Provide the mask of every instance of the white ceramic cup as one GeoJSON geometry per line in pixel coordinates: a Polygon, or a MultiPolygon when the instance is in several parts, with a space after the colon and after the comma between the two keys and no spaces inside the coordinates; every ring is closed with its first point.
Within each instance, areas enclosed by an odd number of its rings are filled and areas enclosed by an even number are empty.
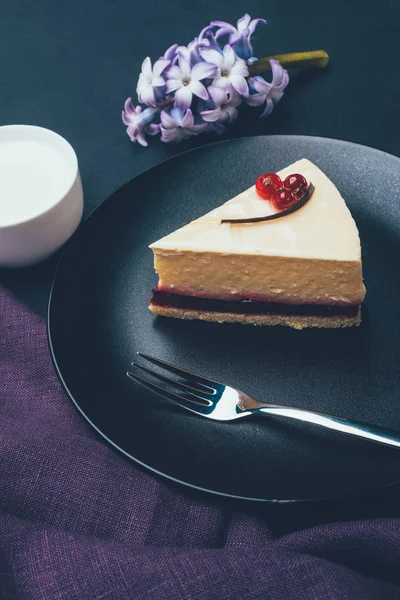
{"type": "Polygon", "coordinates": [[[23,125],[0,126],[0,267],[24,267],[40,262],[55,252],[73,233],[81,220],[83,209],[83,193],[76,154],[71,145],[63,138],[53,131],[40,127],[23,125]]]}

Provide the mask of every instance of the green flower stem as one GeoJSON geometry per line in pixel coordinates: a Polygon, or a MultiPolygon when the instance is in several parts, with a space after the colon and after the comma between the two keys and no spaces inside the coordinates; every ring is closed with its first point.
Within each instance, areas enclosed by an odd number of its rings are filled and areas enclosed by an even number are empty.
{"type": "Polygon", "coordinates": [[[271,70],[270,61],[272,59],[279,61],[285,68],[310,68],[314,67],[319,68],[325,68],[329,61],[329,56],[325,51],[321,50],[314,51],[293,53],[279,54],[260,59],[249,65],[249,72],[251,76],[258,75],[271,70]]]}

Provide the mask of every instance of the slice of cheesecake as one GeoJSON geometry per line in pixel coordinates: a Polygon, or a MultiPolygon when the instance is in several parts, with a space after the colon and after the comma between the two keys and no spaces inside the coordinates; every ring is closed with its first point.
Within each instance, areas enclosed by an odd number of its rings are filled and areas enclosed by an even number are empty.
{"type": "Polygon", "coordinates": [[[362,274],[360,239],[356,225],[344,200],[335,186],[321,170],[308,160],[302,159],[278,173],[283,181],[289,174],[298,173],[314,186],[314,190],[308,202],[290,214],[272,220],[248,223],[235,223],[231,221],[270,215],[278,212],[271,203],[261,198],[253,186],[207,214],[153,243],[154,263],[159,276],[159,282],[150,302],[150,311],[165,316],[223,322],[237,322],[264,325],[286,325],[299,329],[306,327],[341,327],[360,323],[360,307],[365,295],[362,274]]]}

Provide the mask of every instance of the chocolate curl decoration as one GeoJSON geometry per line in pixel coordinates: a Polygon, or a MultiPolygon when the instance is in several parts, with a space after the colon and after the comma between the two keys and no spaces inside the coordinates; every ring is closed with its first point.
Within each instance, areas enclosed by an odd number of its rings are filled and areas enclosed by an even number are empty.
{"type": "Polygon", "coordinates": [[[311,198],[315,189],[315,188],[311,182],[310,183],[307,191],[304,195],[300,200],[290,207],[286,209],[271,215],[256,217],[241,219],[222,219],[220,224],[225,223],[237,224],[244,223],[255,223],[275,220],[286,216],[295,212],[304,206],[311,198]]]}

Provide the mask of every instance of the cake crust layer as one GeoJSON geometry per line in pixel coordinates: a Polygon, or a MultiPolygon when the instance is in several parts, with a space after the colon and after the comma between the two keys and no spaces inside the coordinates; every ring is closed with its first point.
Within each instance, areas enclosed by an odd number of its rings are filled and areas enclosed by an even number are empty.
{"type": "Polygon", "coordinates": [[[163,316],[191,320],[201,320],[222,323],[239,323],[257,325],[281,325],[291,327],[298,330],[306,328],[341,328],[359,325],[361,321],[361,311],[359,307],[355,315],[350,317],[341,315],[329,316],[300,315],[270,314],[247,314],[223,312],[178,308],[169,306],[161,306],[150,302],[149,309],[154,313],[163,316]]]}

